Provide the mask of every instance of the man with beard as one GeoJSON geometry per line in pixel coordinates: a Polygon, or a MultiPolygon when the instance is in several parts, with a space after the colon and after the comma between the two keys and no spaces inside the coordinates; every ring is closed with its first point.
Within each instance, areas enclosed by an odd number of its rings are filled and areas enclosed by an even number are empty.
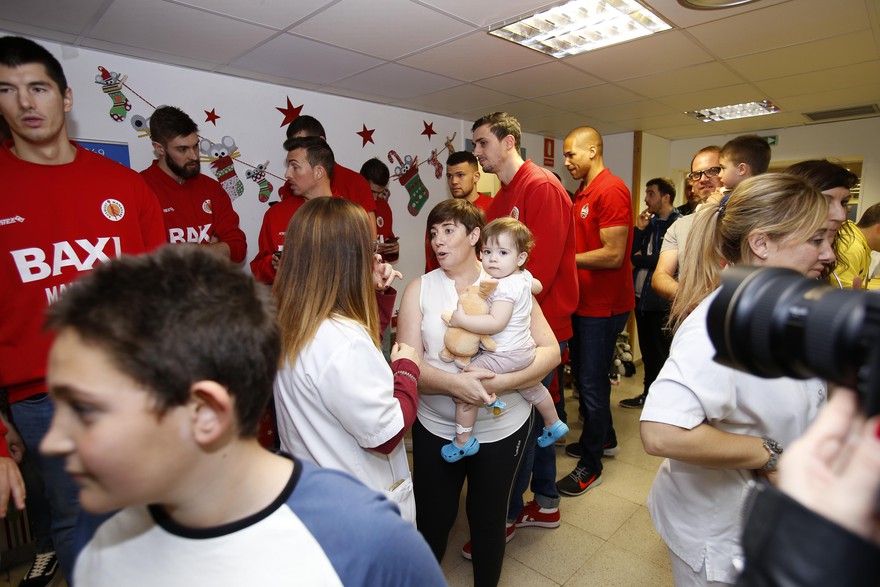
{"type": "Polygon", "coordinates": [[[217,181],[200,173],[198,128],[192,119],[177,107],[163,106],[155,110],[150,119],[150,130],[157,161],[140,173],[156,194],[162,208],[168,243],[197,243],[210,247],[238,264],[244,260],[247,248],[245,233],[239,228],[239,218],[232,206],[229,196],[217,181]]]}

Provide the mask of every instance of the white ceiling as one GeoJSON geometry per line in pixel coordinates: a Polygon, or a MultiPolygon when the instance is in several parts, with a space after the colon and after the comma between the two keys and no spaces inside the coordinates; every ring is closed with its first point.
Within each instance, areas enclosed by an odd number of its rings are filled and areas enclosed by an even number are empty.
{"type": "Polygon", "coordinates": [[[486,34],[491,25],[558,3],[543,0],[67,0],[1,0],[0,29],[94,49],[471,120],[491,111],[506,110],[518,117],[525,131],[562,138],[571,128],[589,123],[604,134],[639,130],[670,139],[734,133],[808,124],[804,113],[880,102],[880,0],[760,0],[745,7],[708,11],[688,10],[673,0],[642,1],[674,27],[670,31],[559,61],[486,34]],[[739,121],[703,123],[684,115],[683,111],[767,98],[781,106],[783,113],[739,121]]]}

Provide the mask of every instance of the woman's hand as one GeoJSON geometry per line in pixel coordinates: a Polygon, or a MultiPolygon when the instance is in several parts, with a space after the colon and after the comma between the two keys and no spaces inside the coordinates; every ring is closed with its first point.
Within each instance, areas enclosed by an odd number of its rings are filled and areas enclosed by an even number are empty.
{"type": "Polygon", "coordinates": [[[480,369],[476,369],[463,371],[454,377],[455,385],[450,391],[455,398],[463,402],[482,407],[492,403],[497,399],[496,394],[487,392],[483,384],[486,380],[490,380],[495,377],[495,373],[486,369],[480,369]]]}
{"type": "Polygon", "coordinates": [[[880,519],[876,513],[877,496],[880,491],[880,440],[877,436],[880,419],[875,417],[866,422],[860,411],[855,393],[846,388],[836,388],[829,402],[803,436],[786,448],[780,460],[778,488],[807,508],[862,537],[880,544],[880,519]]]}
{"type": "Polygon", "coordinates": [[[374,289],[382,291],[387,289],[395,279],[403,279],[402,274],[394,269],[389,263],[384,263],[381,255],[374,255],[373,268],[373,275],[374,289]]]}
{"type": "Polygon", "coordinates": [[[417,367],[420,366],[421,360],[418,354],[414,348],[404,343],[399,343],[395,342],[391,349],[390,356],[392,363],[400,359],[408,359],[415,363],[417,367]]]}

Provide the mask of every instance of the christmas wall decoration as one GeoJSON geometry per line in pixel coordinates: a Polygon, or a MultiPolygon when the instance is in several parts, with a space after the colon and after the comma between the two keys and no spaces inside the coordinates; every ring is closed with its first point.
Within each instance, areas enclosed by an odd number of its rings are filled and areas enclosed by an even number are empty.
{"type": "Polygon", "coordinates": [[[269,181],[265,179],[266,173],[266,169],[268,168],[269,160],[257,165],[254,169],[250,169],[246,171],[246,178],[250,179],[258,184],[260,189],[258,195],[259,202],[267,202],[273,191],[273,186],[269,181]]]}
{"type": "Polygon", "coordinates": [[[244,191],[244,186],[235,171],[233,159],[240,156],[233,138],[229,136],[224,136],[220,144],[214,143],[207,139],[202,139],[199,144],[200,151],[203,155],[202,159],[210,162],[210,166],[221,185],[229,196],[231,201],[235,201],[244,191]]]}
{"type": "MultiPolygon", "coordinates": [[[[267,202],[273,188],[272,184],[266,179],[268,174],[284,182],[284,178],[271,174],[267,169],[269,161],[255,166],[241,159],[233,138],[225,135],[219,144],[199,134],[202,160],[208,162],[215,176],[233,201],[243,194],[244,186],[236,173],[234,165],[236,161],[250,168],[246,173],[246,177],[253,180],[259,187],[258,198],[260,202],[267,202]]],[[[123,87],[155,111],[156,106],[126,83],[128,77],[108,70],[102,66],[98,66],[99,73],[95,78],[95,83],[101,86],[102,91],[110,96],[113,101],[113,105],[110,110],[110,116],[114,121],[121,122],[132,108],[132,104],[122,92],[123,87]]],[[[149,117],[138,114],[131,116],[130,124],[140,138],[150,137],[149,117]]],[[[283,126],[290,123],[298,117],[303,105],[294,108],[291,102],[287,97],[287,107],[278,109],[284,116],[283,126]]],[[[216,112],[216,108],[203,109],[206,116],[205,123],[210,122],[216,127],[216,121],[221,118],[216,112]]]]}
{"type": "Polygon", "coordinates": [[[361,148],[366,147],[368,142],[375,144],[373,138],[373,134],[375,131],[375,129],[369,129],[369,131],[364,123],[363,125],[363,129],[355,134],[359,135],[362,139],[363,143],[361,148]]]}
{"type": "Polygon", "coordinates": [[[95,78],[95,82],[101,86],[102,91],[110,97],[113,103],[109,112],[110,117],[116,122],[120,122],[126,118],[127,112],[131,110],[131,105],[128,99],[122,92],[122,87],[127,77],[118,73],[109,71],[102,66],[98,66],[99,73],[95,78]]]}
{"type": "Polygon", "coordinates": [[[433,122],[430,124],[423,120],[424,128],[421,134],[427,136],[429,141],[433,135],[438,134],[433,129],[433,122]]]}
{"type": "Polygon", "coordinates": [[[419,176],[418,171],[418,158],[408,155],[402,160],[399,155],[394,149],[388,152],[388,159],[393,165],[396,159],[398,164],[394,170],[394,175],[402,186],[404,186],[410,196],[410,200],[406,210],[413,216],[417,216],[427,200],[429,196],[428,190],[419,176]]]}

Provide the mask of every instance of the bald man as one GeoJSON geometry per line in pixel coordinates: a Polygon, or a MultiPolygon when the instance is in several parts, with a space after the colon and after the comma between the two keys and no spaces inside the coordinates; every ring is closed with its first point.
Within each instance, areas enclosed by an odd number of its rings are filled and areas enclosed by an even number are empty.
{"type": "Polygon", "coordinates": [[[602,136],[592,127],[579,127],[570,132],[563,143],[565,165],[573,178],[581,180],[572,209],[575,225],[578,276],[580,296],[579,304],[572,318],[573,336],[570,343],[570,353],[573,373],[580,397],[580,410],[584,417],[584,426],[579,442],[566,446],[566,452],[580,460],[573,472],[557,482],[558,491],[563,495],[574,496],[580,495],[601,483],[602,455],[613,455],[619,450],[611,418],[609,373],[617,337],[626,325],[629,314],[634,306],[634,290],[629,257],[633,236],[633,211],[631,194],[621,179],[613,175],[604,165],[602,136]]]}

